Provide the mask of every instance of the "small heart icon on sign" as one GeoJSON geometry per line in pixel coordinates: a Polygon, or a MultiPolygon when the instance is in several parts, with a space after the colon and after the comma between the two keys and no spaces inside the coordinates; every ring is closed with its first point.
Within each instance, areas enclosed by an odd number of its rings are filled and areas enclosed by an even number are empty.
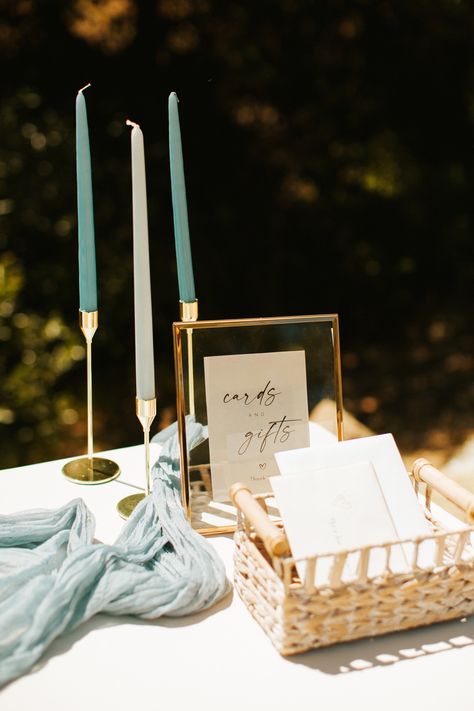
{"type": "Polygon", "coordinates": [[[260,463],[259,466],[259,468],[263,470],[264,469],[266,468],[266,463],[260,463]]]}

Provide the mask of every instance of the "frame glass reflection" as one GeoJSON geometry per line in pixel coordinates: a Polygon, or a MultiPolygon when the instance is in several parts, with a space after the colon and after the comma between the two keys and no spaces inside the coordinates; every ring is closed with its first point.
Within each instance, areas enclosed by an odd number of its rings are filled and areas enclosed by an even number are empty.
{"type": "Polygon", "coordinates": [[[212,356],[299,351],[304,350],[306,361],[307,391],[311,443],[327,438],[343,439],[342,398],[338,315],[330,314],[291,317],[185,322],[177,322],[173,324],[178,429],[180,448],[182,499],[184,508],[194,528],[205,535],[233,532],[236,526],[236,509],[229,501],[216,501],[213,496],[212,475],[208,440],[188,452],[188,431],[190,416],[203,426],[208,424],[206,396],[204,358],[212,356]]]}

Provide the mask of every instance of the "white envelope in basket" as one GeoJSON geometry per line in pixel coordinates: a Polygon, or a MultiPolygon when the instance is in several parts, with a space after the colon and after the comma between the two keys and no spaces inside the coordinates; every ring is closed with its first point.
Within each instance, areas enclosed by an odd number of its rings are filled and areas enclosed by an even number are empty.
{"type": "MultiPolygon", "coordinates": [[[[392,434],[384,434],[336,443],[332,445],[298,449],[276,453],[275,456],[281,475],[286,476],[309,473],[329,475],[327,470],[370,461],[374,469],[396,531],[396,539],[411,539],[432,534],[431,529],[417,498],[392,434]]],[[[433,564],[435,547],[430,541],[420,545],[418,564],[422,566],[429,566],[433,564]]]]}

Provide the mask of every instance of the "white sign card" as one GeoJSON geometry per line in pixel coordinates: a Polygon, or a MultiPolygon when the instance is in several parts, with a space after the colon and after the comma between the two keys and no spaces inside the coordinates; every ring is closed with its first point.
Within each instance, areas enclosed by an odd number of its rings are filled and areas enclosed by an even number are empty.
{"type": "MultiPolygon", "coordinates": [[[[345,466],[318,470],[317,475],[312,473],[273,477],[271,483],[294,558],[301,558],[332,553],[397,540],[398,536],[395,525],[373,466],[367,461],[345,466]]],[[[333,556],[319,559],[316,568],[315,585],[324,585],[330,583],[330,572],[334,560],[333,556]]],[[[374,576],[383,572],[385,561],[385,551],[380,549],[372,552],[368,572],[369,576],[374,576]]],[[[397,572],[409,568],[402,546],[392,548],[391,568],[397,572]]],[[[343,580],[356,579],[359,554],[354,553],[347,557],[343,573],[343,580]]],[[[305,562],[296,562],[299,576],[304,580],[306,567],[305,562]]]]}
{"type": "Polygon", "coordinates": [[[217,501],[229,501],[228,490],[237,480],[247,484],[254,493],[269,491],[268,477],[279,473],[274,457],[275,452],[309,446],[308,402],[305,351],[292,351],[204,357],[205,383],[213,499],[217,501]]]}

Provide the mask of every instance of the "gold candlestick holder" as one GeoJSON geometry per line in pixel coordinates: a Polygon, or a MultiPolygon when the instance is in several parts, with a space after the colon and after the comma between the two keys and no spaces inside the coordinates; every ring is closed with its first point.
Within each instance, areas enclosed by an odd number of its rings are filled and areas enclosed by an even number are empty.
{"type": "Polygon", "coordinates": [[[84,335],[86,342],[87,380],[87,457],[72,460],[64,465],[62,472],[67,479],[75,483],[89,485],[101,484],[116,479],[120,473],[120,468],[116,463],[109,459],[93,456],[93,411],[92,388],[92,339],[98,327],[98,311],[89,312],[79,310],[79,317],[80,327],[84,335]]]}
{"type": "MultiPolygon", "coordinates": [[[[188,385],[189,407],[189,415],[195,416],[194,378],[193,353],[193,329],[189,328],[187,331],[187,346],[188,368],[188,385]]],[[[198,300],[196,300],[189,302],[180,301],[180,317],[182,322],[194,322],[198,320],[198,300]]]]}
{"type": "Polygon", "coordinates": [[[145,462],[145,492],[137,494],[130,495],[120,500],[117,505],[117,510],[122,518],[128,519],[138,504],[147,496],[151,493],[150,451],[149,442],[150,428],[156,414],[156,398],[147,400],[138,398],[136,400],[136,414],[143,428],[144,438],[145,462]]]}

